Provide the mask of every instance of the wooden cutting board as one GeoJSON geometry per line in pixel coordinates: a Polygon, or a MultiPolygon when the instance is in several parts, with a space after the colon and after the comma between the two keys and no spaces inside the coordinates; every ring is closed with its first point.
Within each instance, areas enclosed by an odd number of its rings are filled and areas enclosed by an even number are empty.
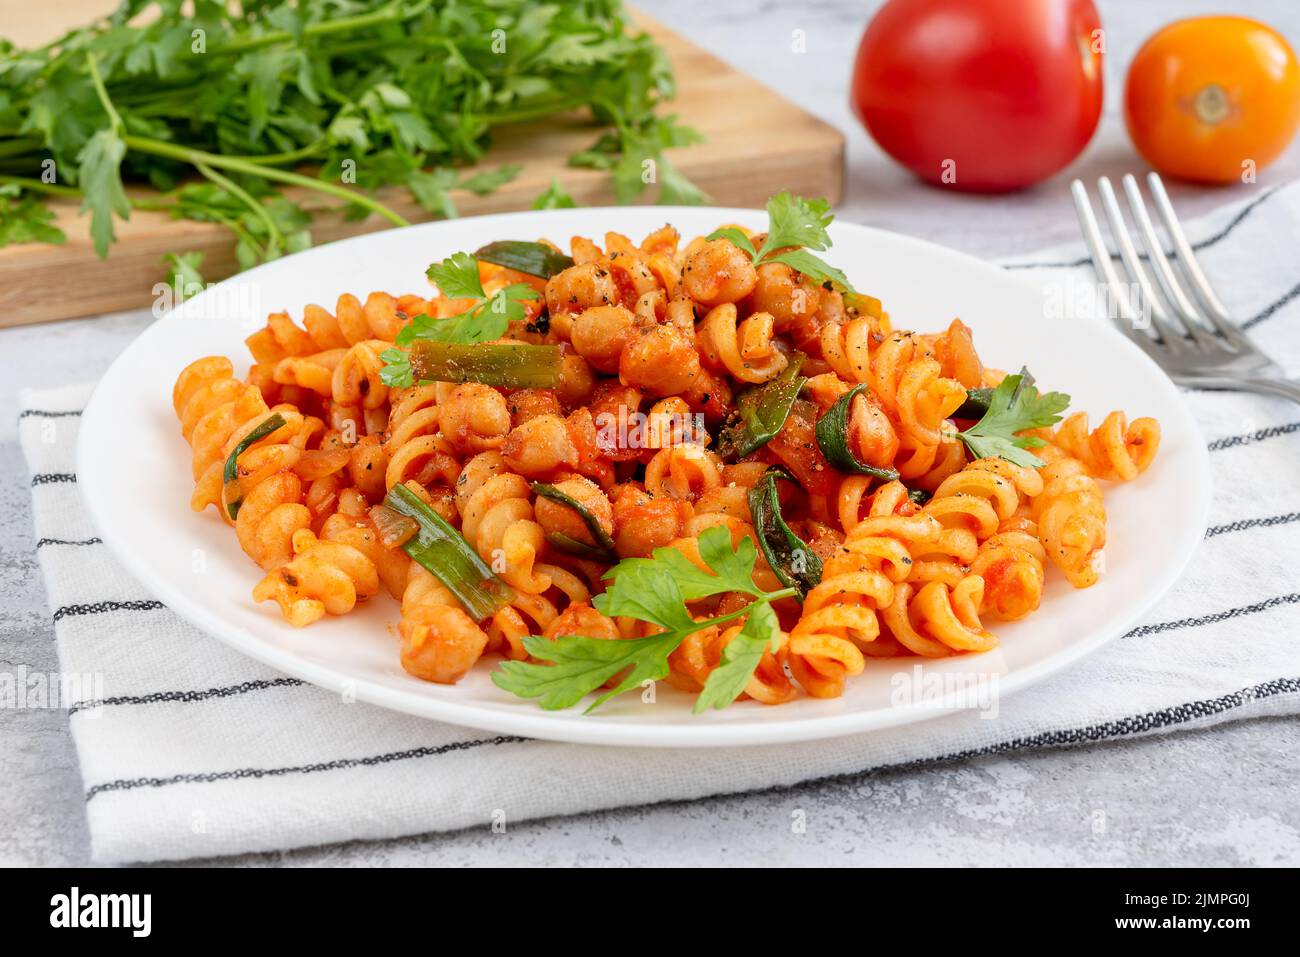
{"type": "MultiPolygon", "coordinates": [[[[668,109],[708,137],[705,143],[669,152],[673,162],[720,205],[760,207],[768,196],[783,189],[839,202],[843,184],[843,138],[836,129],[650,19],[638,14],[635,19],[661,43],[674,65],[680,92],[668,109]]],[[[171,219],[158,212],[134,211],[129,221],[116,224],[118,239],[106,261],[97,258],[88,238],[88,216],[79,215],[75,201],[52,203],[68,241],[60,246],[29,244],[0,248],[0,326],[28,324],[147,306],[153,301],[153,287],[166,276],[161,257],[168,252],[205,252],[203,274],[210,281],[234,272],[233,243],[223,227],[171,219]]],[[[607,172],[568,168],[567,156],[591,144],[600,131],[587,116],[569,114],[557,119],[497,128],[482,168],[518,163],[524,168],[512,182],[485,197],[454,194],[462,215],[526,209],[555,177],[581,205],[609,205],[615,201],[607,172]]],[[[61,0],[31,13],[31,0],[0,0],[0,33],[23,45],[44,42],[117,6],[113,0],[61,0]]],[[[385,227],[386,223],[374,215],[362,223],[347,223],[338,215],[321,214],[312,227],[316,244],[385,227]]],[[[378,193],[380,199],[413,222],[431,219],[402,188],[378,193]]]]}

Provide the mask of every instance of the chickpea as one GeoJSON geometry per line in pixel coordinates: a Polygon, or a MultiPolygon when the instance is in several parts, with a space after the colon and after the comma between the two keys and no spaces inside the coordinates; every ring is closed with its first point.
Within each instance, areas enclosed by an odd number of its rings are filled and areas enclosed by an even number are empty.
{"type": "MultiPolygon", "coordinates": [[[[568,506],[539,496],[534,503],[535,519],[547,533],[558,532],[578,541],[593,545],[597,544],[579,513],[568,506]]],[[[576,501],[590,514],[595,517],[607,534],[612,534],[614,525],[612,506],[605,494],[595,483],[585,478],[575,477],[556,483],[556,488],[576,501]]]]}
{"type": "Polygon", "coordinates": [[[810,316],[817,312],[820,304],[822,288],[810,282],[799,280],[791,267],[783,263],[765,263],[757,268],[757,280],[753,292],[752,304],[754,311],[770,313],[774,317],[778,331],[782,331],[798,318],[810,316]]]}
{"type": "Polygon", "coordinates": [[[577,352],[599,371],[613,373],[618,371],[620,358],[625,346],[635,331],[635,318],[631,312],[619,305],[589,307],[575,319],[570,330],[572,344],[577,352]]]}
{"type": "Polygon", "coordinates": [[[517,427],[528,420],[543,414],[560,415],[561,407],[556,391],[548,389],[526,388],[513,392],[509,397],[508,402],[513,426],[517,427]]]}
{"type": "Polygon", "coordinates": [[[685,522],[690,516],[692,509],[690,503],[670,498],[654,499],[636,485],[629,484],[621,487],[616,494],[613,505],[614,535],[616,550],[620,557],[648,557],[654,549],[665,546],[680,536],[685,522]]]}
{"type": "Polygon", "coordinates": [[[566,352],[562,357],[560,379],[557,394],[564,407],[571,408],[586,402],[596,386],[596,376],[586,360],[575,352],[566,352]]]}
{"type": "Polygon", "coordinates": [[[585,603],[576,603],[570,605],[545,628],[544,636],[548,638],[577,635],[609,640],[617,640],[621,638],[615,622],[585,603]]]}
{"type": "Polygon", "coordinates": [[[475,453],[501,447],[510,428],[510,413],[505,397],[493,387],[477,383],[467,383],[454,387],[439,408],[439,429],[457,451],[475,453]]]}
{"type": "Polygon", "coordinates": [[[757,280],[757,273],[747,254],[727,240],[719,239],[704,244],[688,258],[683,273],[683,284],[686,292],[694,300],[708,306],[737,302],[747,296],[754,290],[757,280]]]}
{"type": "Polygon", "coordinates": [[[623,349],[618,368],[621,382],[640,387],[650,394],[664,396],[688,392],[701,372],[699,356],[687,335],[677,326],[660,325],[643,329],[623,349]]]}
{"type": "Polygon", "coordinates": [[[582,312],[590,307],[611,305],[619,303],[619,293],[616,282],[608,270],[595,263],[588,262],[579,264],[557,273],[546,283],[545,298],[548,310],[553,318],[559,315],[582,312]]]}
{"type": "Polygon", "coordinates": [[[509,432],[500,449],[507,467],[519,474],[528,477],[547,475],[563,465],[572,468],[577,465],[578,455],[564,419],[554,414],[541,414],[524,422],[509,432]]]}

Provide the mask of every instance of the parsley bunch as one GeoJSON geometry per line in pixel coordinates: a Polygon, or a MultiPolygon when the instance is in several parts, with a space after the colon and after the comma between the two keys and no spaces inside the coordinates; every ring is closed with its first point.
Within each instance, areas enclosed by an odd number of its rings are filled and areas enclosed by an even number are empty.
{"type": "Polygon", "coordinates": [[[817,257],[809,250],[824,251],[832,245],[826,229],[834,218],[828,201],[819,198],[810,200],[784,192],[771,196],[766,205],[769,221],[767,236],[761,248],[756,249],[750,239],[739,229],[727,226],[708,235],[709,240],[726,239],[748,254],[755,266],[775,262],[783,263],[818,282],[832,282],[848,292],[856,293],[845,274],[817,257]]]}
{"type": "Polygon", "coordinates": [[[680,552],[671,548],[656,548],[653,559],[625,559],[606,573],[614,585],[593,600],[596,608],[604,615],[632,617],[663,629],[657,633],[640,639],[610,640],[568,635],[553,640],[535,635],[524,639],[525,649],[539,662],[507,661],[491,676],[497,686],[521,697],[540,699],[541,707],[552,710],[570,707],[617,675],[621,678],[586,710],[591,711],[613,697],[669,675],[668,657],[687,636],[702,629],[746,617],[740,632],[724,647],[720,663],[709,675],[694,705],[695,713],[727,706],[742,693],[765,651],[780,648],[780,626],[770,602],[798,594],[793,587],[767,593],[755,586],[752,576],[758,551],[748,537],[733,549],[729,531],[717,526],[705,530],[698,538],[699,553],[712,572],[701,571],[680,552]],[[753,602],[739,610],[702,621],[694,621],[684,602],[734,591],[753,597],[753,602]]]}
{"type": "Polygon", "coordinates": [[[23,193],[4,193],[5,223],[0,242],[56,241],[37,195],[79,197],[92,218],[94,247],[104,257],[114,240],[114,223],[138,208],[162,209],[177,217],[220,223],[236,234],[238,262],[245,267],[306,245],[313,211],[279,193],[286,184],[310,189],[325,202],[360,218],[374,213],[399,226],[406,220],[369,195],[380,186],[404,185],[420,205],[436,215],[455,216],[455,191],[490,192],[518,173],[514,166],[466,177],[454,167],[482,159],[494,127],[585,108],[610,130],[572,162],[612,169],[621,201],[643,190],[642,163],[655,160],[663,201],[682,202],[695,191],[662,156],[662,150],[697,138],[655,109],[675,91],[670,66],[650,37],[629,31],[618,0],[546,3],[523,0],[249,0],[237,5],[221,0],[124,0],[114,13],[40,48],[23,51],[0,39],[0,182],[23,193]],[[161,193],[145,198],[128,198],[123,182],[148,183],[161,193]]]}

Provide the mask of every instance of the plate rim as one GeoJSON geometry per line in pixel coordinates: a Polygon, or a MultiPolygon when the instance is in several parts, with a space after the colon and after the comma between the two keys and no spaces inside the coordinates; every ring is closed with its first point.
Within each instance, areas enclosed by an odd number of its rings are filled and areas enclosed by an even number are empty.
{"type": "MultiPolygon", "coordinates": [[[[676,215],[716,214],[719,222],[743,221],[763,211],[736,207],[602,206],[555,210],[528,210],[422,223],[349,237],[266,263],[212,285],[150,325],[118,355],[95,385],[83,411],[74,460],[79,489],[93,525],[114,557],[169,609],[199,630],[247,657],[318,687],[394,711],[484,732],[580,744],[633,747],[742,747],[830,739],[930,720],[962,711],[958,692],[909,705],[749,724],[697,722],[684,725],[649,725],[632,722],[601,722],[598,715],[555,721],[547,720],[548,711],[505,711],[469,702],[456,702],[355,677],[297,655],[293,650],[262,641],[190,597],[185,590],[152,575],[145,553],[122,540],[114,523],[103,519],[108,506],[95,492],[96,464],[90,459],[86,438],[102,414],[103,385],[127,366],[129,357],[184,309],[197,310],[203,298],[227,283],[253,281],[262,270],[282,268],[285,261],[309,259],[322,250],[365,243],[404,232],[433,232],[470,221],[492,224],[520,219],[563,218],[650,210],[670,223],[676,215]]],[[[1108,322],[1096,321],[1093,330],[1113,347],[1138,358],[1169,392],[1188,435],[1196,440],[1196,515],[1186,517],[1177,544],[1178,557],[1153,576],[1154,583],[1130,613],[1046,658],[998,677],[998,696],[1008,696],[1058,673],[1122,635],[1170,590],[1188,565],[1207,527],[1213,489],[1208,450],[1199,426],[1179,389],[1151,359],[1108,322]]],[[[928,240],[880,228],[836,220],[829,231],[865,232],[877,239],[960,258],[1004,280],[1033,290],[1034,284],[983,258],[928,240]]]]}

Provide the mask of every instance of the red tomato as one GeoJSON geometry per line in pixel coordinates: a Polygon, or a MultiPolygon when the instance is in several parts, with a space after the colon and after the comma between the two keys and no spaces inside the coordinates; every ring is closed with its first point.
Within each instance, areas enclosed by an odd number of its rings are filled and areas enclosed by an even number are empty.
{"type": "Polygon", "coordinates": [[[1096,129],[1102,106],[1102,52],[1104,41],[1093,0],[888,0],[866,29],[857,54],[851,93],[853,107],[873,137],[889,155],[924,179],[966,191],[997,192],[1027,187],[1062,169],[1080,153],[1096,129]]]}

